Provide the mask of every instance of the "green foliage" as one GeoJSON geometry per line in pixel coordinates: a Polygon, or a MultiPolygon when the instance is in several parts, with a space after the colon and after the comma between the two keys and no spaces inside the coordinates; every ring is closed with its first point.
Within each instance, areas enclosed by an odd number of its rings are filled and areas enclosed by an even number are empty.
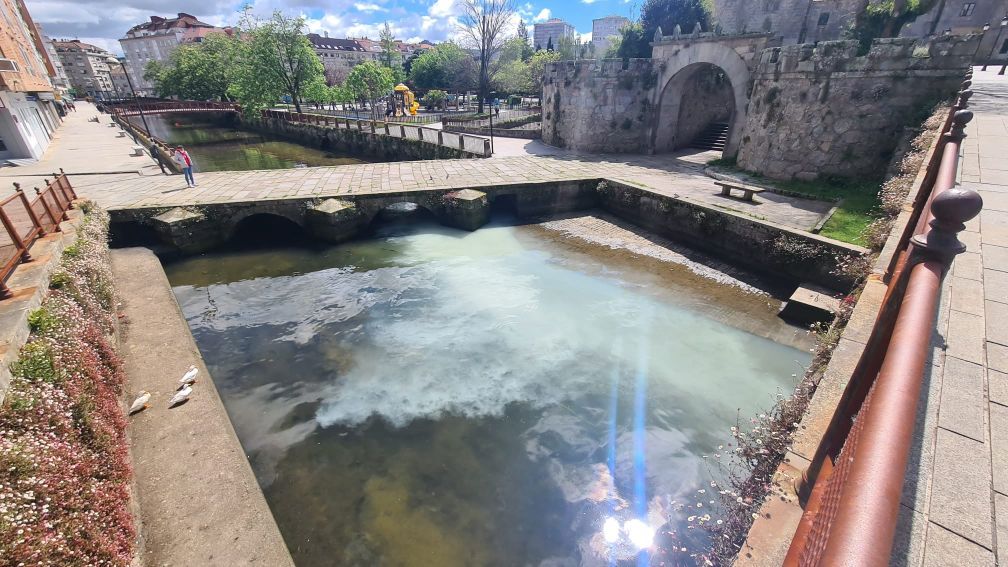
{"type": "Polygon", "coordinates": [[[531,93],[536,90],[532,78],[531,69],[531,65],[519,59],[507,62],[501,65],[494,78],[492,84],[495,89],[500,93],[531,93]]]}
{"type": "Polygon", "coordinates": [[[236,41],[225,34],[212,34],[205,37],[201,43],[182,46],[173,51],[165,65],[152,60],[145,68],[144,78],[152,80],[159,95],[165,97],[174,96],[184,99],[194,100],[225,99],[232,82],[231,74],[233,58],[236,50],[236,41]]]}
{"type": "Polygon", "coordinates": [[[303,18],[289,18],[276,11],[270,20],[243,24],[241,32],[243,40],[237,43],[239,47],[235,58],[234,81],[231,90],[246,111],[255,111],[272,106],[282,95],[290,95],[297,112],[301,112],[300,100],[307,89],[314,90],[317,82],[324,82],[324,68],[304,34],[305,22],[303,18]]]}
{"type": "Polygon", "coordinates": [[[656,29],[660,27],[664,35],[671,35],[675,26],[679,25],[683,33],[691,33],[698,21],[704,31],[709,31],[711,27],[711,0],[646,0],[641,10],[640,22],[646,37],[650,41],[654,36],[656,29]]]}
{"type": "Polygon", "coordinates": [[[504,64],[516,61],[528,62],[534,52],[528,42],[519,37],[515,37],[508,40],[504,43],[498,59],[499,63],[504,64]]]}
{"type": "Polygon", "coordinates": [[[651,35],[646,33],[644,27],[639,23],[632,23],[621,30],[619,40],[615,42],[611,45],[607,56],[611,58],[620,58],[624,59],[635,58],[651,58],[652,50],[650,43],[653,37],[653,31],[651,35]]]}
{"type": "Polygon", "coordinates": [[[30,331],[37,334],[47,334],[59,325],[59,319],[52,313],[43,307],[39,308],[29,313],[28,318],[28,322],[30,331]]]}
{"type": "Polygon", "coordinates": [[[544,77],[546,64],[550,63],[554,63],[560,60],[560,55],[552,51],[538,51],[533,56],[529,64],[529,70],[532,88],[537,92],[541,93],[544,77]]]}
{"type": "Polygon", "coordinates": [[[42,341],[34,341],[26,344],[22,349],[19,358],[11,366],[11,372],[16,377],[31,381],[42,381],[56,384],[59,380],[59,376],[55,369],[51,348],[42,341]]]}
{"type": "Polygon", "coordinates": [[[437,89],[432,89],[423,97],[422,102],[427,109],[441,109],[447,99],[447,94],[445,91],[437,89]]]}
{"type": "Polygon", "coordinates": [[[437,89],[453,92],[462,92],[467,91],[475,87],[477,73],[476,64],[470,55],[454,43],[448,42],[439,45],[417,57],[411,66],[411,79],[416,89],[422,91],[437,89]]]}
{"type": "Polygon", "coordinates": [[[859,41],[859,53],[863,55],[869,51],[872,41],[877,38],[884,37],[896,37],[904,25],[929,11],[935,5],[935,0],[881,0],[877,2],[868,3],[856,17],[852,27],[846,32],[849,38],[859,41]]]}
{"type": "Polygon", "coordinates": [[[401,62],[401,58],[395,40],[395,36],[390,27],[388,22],[386,21],[379,35],[380,44],[382,51],[382,61],[385,66],[389,68],[395,68],[400,66],[401,62]]]}
{"type": "Polygon", "coordinates": [[[347,79],[345,86],[356,98],[369,100],[371,102],[373,119],[378,119],[378,100],[391,92],[395,84],[392,71],[388,68],[371,61],[367,61],[354,67],[347,79]]]}

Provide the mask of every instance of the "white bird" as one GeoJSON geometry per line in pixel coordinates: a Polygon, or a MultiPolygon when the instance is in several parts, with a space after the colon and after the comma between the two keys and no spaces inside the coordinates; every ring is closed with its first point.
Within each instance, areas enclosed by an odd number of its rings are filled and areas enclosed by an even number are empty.
{"type": "Polygon", "coordinates": [[[177,405],[181,404],[187,401],[193,390],[191,386],[187,385],[180,390],[175,393],[172,397],[169,402],[169,407],[173,407],[177,405]]]}
{"type": "Polygon", "coordinates": [[[129,410],[128,414],[136,413],[145,409],[149,407],[148,403],[151,397],[150,393],[146,391],[141,391],[138,396],[133,402],[129,410]]]}
{"type": "Polygon", "coordinates": [[[198,373],[198,369],[194,366],[190,366],[189,370],[187,371],[179,381],[179,389],[192,384],[196,382],[196,380],[198,373]]]}

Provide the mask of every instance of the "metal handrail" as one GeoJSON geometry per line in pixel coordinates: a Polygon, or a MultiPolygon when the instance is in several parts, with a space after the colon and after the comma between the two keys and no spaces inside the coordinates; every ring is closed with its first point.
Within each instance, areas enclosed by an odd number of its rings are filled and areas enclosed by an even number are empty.
{"type": "Polygon", "coordinates": [[[0,300],[10,297],[14,294],[6,285],[6,281],[20,264],[32,261],[30,251],[34,243],[43,236],[60,231],[60,222],[68,219],[67,211],[73,207],[73,202],[77,197],[65,173],[61,169],[59,174],[53,174],[53,181],[46,180],[46,189],[35,188],[36,198],[30,201],[18,183],[14,183],[16,193],[0,201],[0,228],[10,241],[9,252],[0,257],[0,300]],[[12,218],[12,214],[21,213],[31,222],[29,230],[20,230],[12,218]]]}
{"type": "Polygon", "coordinates": [[[415,139],[422,142],[459,150],[484,157],[490,157],[492,153],[489,140],[483,137],[459,133],[445,132],[440,129],[391,122],[330,116],[331,115],[270,110],[263,110],[260,116],[289,122],[308,124],[330,128],[351,130],[406,139],[415,139]],[[407,132],[416,132],[416,138],[411,138],[407,132]],[[456,142],[457,146],[448,143],[449,140],[456,142]],[[479,151],[472,149],[473,146],[479,147],[479,151]],[[467,145],[467,140],[472,142],[467,145]]]}
{"type": "Polygon", "coordinates": [[[785,560],[785,565],[889,565],[905,472],[942,279],[956,254],[966,250],[955,235],[965,228],[963,223],[979,214],[982,202],[978,193],[955,186],[960,147],[972,113],[963,109],[971,94],[968,81],[943,130],[941,151],[932,154],[924,180],[933,182],[933,191],[917,196],[918,222],[911,222],[915,235],[901,235],[901,252],[893,263],[885,300],[865,350],[804,481],[812,485],[803,487],[808,501],[785,560]]]}

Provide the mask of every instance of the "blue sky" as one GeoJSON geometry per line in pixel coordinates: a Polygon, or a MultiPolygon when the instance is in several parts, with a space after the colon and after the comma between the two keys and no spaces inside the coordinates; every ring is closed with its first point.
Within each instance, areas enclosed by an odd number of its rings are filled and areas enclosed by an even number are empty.
{"type": "MultiPolygon", "coordinates": [[[[35,21],[42,24],[46,33],[55,38],[80,38],[116,53],[122,53],[117,41],[131,26],[149,19],[150,15],[173,16],[177,12],[187,12],[209,23],[220,25],[230,25],[236,22],[244,5],[248,4],[256,15],[268,16],[274,9],[306,17],[310,30],[316,32],[328,31],[333,37],[362,36],[377,38],[378,31],[387,20],[398,37],[407,40],[425,39],[439,41],[451,38],[456,32],[455,19],[458,13],[454,0],[179,0],[170,3],[160,0],[25,0],[35,21]]],[[[613,14],[631,17],[637,13],[637,0],[545,0],[520,2],[517,17],[524,19],[531,29],[531,24],[554,16],[570,21],[581,34],[591,33],[591,19],[613,14]]]]}

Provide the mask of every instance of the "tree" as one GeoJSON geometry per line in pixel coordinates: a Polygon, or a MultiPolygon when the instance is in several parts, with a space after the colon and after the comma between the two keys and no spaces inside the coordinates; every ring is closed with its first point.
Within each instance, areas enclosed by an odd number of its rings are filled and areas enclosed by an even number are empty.
{"type": "Polygon", "coordinates": [[[389,94],[395,85],[391,70],[372,61],[367,61],[354,67],[347,79],[345,87],[358,99],[367,99],[370,103],[373,119],[378,120],[380,116],[378,109],[378,104],[381,98],[389,94]]]}
{"type": "Polygon", "coordinates": [[[531,93],[535,91],[531,73],[531,68],[529,64],[519,59],[502,64],[499,68],[492,83],[496,91],[509,94],[520,93],[531,93]]]}
{"type": "Polygon", "coordinates": [[[271,19],[264,22],[247,22],[242,26],[240,46],[236,53],[235,80],[231,89],[246,110],[257,110],[273,104],[284,94],[290,96],[297,112],[302,112],[300,101],[306,87],[317,81],[324,82],[324,67],[304,34],[305,22],[303,18],[288,18],[278,11],[274,13],[271,19]]]}
{"type": "Polygon", "coordinates": [[[165,97],[174,96],[184,99],[192,100],[225,99],[232,82],[232,71],[235,49],[235,41],[225,34],[212,34],[205,37],[201,43],[181,46],[174,51],[165,63],[150,61],[145,68],[144,78],[154,83],[158,94],[165,97]]]}
{"type": "Polygon", "coordinates": [[[549,37],[548,40],[546,50],[551,52],[554,51],[554,45],[552,39],[552,37],[549,37]]]}
{"type": "Polygon", "coordinates": [[[503,44],[505,27],[510,23],[515,11],[515,0],[460,0],[461,15],[459,19],[461,32],[470,40],[479,51],[478,64],[478,86],[479,98],[477,112],[482,113],[485,100],[488,94],[490,82],[495,71],[492,65],[503,44]]]}
{"type": "Polygon", "coordinates": [[[650,41],[660,26],[664,35],[670,35],[677,23],[683,32],[688,33],[693,31],[695,24],[700,23],[702,30],[710,30],[711,20],[711,0],[646,0],[642,7],[640,21],[643,28],[645,37],[650,41]]]}
{"type": "Polygon", "coordinates": [[[395,37],[387,21],[386,20],[384,27],[380,33],[380,44],[382,51],[382,60],[385,66],[391,69],[399,65],[399,52],[396,44],[395,37]]]}
{"type": "Polygon", "coordinates": [[[432,89],[423,97],[422,102],[428,110],[442,110],[447,99],[447,94],[445,91],[437,89],[432,89]]]}
{"type": "Polygon", "coordinates": [[[425,91],[431,89],[439,89],[460,92],[468,90],[476,84],[476,73],[475,64],[471,56],[454,43],[447,42],[438,45],[418,56],[411,66],[411,79],[417,91],[425,91]]]}
{"type": "Polygon", "coordinates": [[[614,43],[611,49],[614,57],[626,59],[631,58],[650,58],[652,54],[650,43],[653,36],[649,37],[641,23],[634,23],[623,28],[618,41],[614,43]]]}
{"type": "Polygon", "coordinates": [[[534,54],[529,64],[530,70],[530,78],[532,87],[541,95],[545,70],[545,66],[550,63],[554,63],[560,60],[560,53],[549,51],[539,51],[534,54]]]}
{"type": "Polygon", "coordinates": [[[535,50],[532,47],[529,40],[528,30],[523,20],[520,19],[517,32],[517,39],[521,39],[522,51],[521,59],[527,63],[530,59],[535,50]]]}

